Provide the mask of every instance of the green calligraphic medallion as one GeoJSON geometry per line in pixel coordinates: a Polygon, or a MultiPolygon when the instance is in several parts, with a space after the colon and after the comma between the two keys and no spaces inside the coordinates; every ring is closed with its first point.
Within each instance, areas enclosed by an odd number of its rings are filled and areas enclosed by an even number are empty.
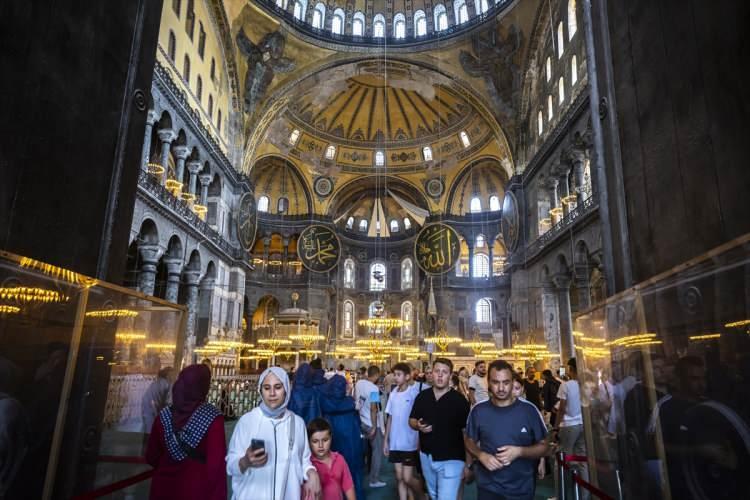
{"type": "Polygon", "coordinates": [[[434,223],[424,227],[416,238],[414,252],[418,266],[425,272],[429,274],[443,274],[453,269],[460,256],[460,246],[459,237],[456,231],[448,225],[441,223],[434,223]]]}
{"type": "Polygon", "coordinates": [[[300,259],[305,267],[312,272],[323,273],[327,272],[335,268],[338,263],[341,252],[341,244],[338,237],[332,229],[326,226],[320,225],[311,225],[304,229],[297,242],[297,252],[300,259]]]}

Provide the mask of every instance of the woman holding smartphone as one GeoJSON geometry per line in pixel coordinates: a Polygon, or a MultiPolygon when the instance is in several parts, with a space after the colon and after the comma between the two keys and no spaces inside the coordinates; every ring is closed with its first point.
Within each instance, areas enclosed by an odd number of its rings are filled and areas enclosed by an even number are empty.
{"type": "Polygon", "coordinates": [[[287,409],[291,393],[287,374],[282,368],[272,367],[265,370],[259,378],[259,391],[263,400],[260,405],[240,418],[232,434],[226,459],[226,469],[232,480],[232,500],[266,500],[314,500],[320,493],[320,482],[315,468],[311,462],[311,455],[303,419],[287,409]]]}

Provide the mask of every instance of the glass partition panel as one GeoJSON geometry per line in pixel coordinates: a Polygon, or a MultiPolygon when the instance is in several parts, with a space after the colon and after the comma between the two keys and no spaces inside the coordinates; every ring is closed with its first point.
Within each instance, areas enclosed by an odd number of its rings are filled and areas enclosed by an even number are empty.
{"type": "MultiPolygon", "coordinates": [[[[9,436],[12,468],[0,476],[0,498],[34,498],[67,497],[89,491],[148,469],[146,465],[136,463],[142,457],[150,426],[158,411],[169,402],[170,385],[182,364],[186,311],[183,307],[36,261],[0,252],[0,397],[2,434],[9,436]]],[[[147,495],[147,485],[139,485],[126,494],[147,495]]]]}
{"type": "Polygon", "coordinates": [[[585,427],[590,480],[615,498],[621,490],[625,498],[740,498],[743,485],[742,473],[750,464],[750,255],[749,237],[744,237],[609,299],[606,303],[576,317],[574,335],[584,407],[585,427]]]}

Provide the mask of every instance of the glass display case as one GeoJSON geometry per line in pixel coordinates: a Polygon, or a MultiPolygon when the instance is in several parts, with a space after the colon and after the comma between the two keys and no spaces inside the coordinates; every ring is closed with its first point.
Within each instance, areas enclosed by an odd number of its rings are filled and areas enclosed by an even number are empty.
{"type": "Polygon", "coordinates": [[[604,303],[576,317],[574,336],[583,406],[589,480],[615,498],[706,498],[742,498],[744,487],[743,473],[750,465],[750,272],[750,236],[745,236],[609,299],[604,303]]]}
{"type": "Polygon", "coordinates": [[[185,307],[27,258],[0,251],[0,416],[0,436],[9,441],[1,446],[11,454],[0,468],[0,498],[67,498],[147,469],[136,457],[142,457],[147,436],[155,414],[168,400],[170,383],[183,364],[185,322],[187,317],[185,307]]]}

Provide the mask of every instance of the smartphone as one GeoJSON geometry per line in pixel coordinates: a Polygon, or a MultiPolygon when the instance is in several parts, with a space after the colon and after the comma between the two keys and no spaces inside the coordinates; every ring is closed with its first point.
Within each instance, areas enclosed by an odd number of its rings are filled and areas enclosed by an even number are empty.
{"type": "Polygon", "coordinates": [[[559,370],[559,375],[560,377],[564,377],[566,373],[566,371],[565,367],[560,367],[559,370]]]}
{"type": "Polygon", "coordinates": [[[265,447],[264,440],[258,439],[252,439],[250,448],[252,451],[256,451],[260,449],[266,450],[265,449],[265,447]]]}

